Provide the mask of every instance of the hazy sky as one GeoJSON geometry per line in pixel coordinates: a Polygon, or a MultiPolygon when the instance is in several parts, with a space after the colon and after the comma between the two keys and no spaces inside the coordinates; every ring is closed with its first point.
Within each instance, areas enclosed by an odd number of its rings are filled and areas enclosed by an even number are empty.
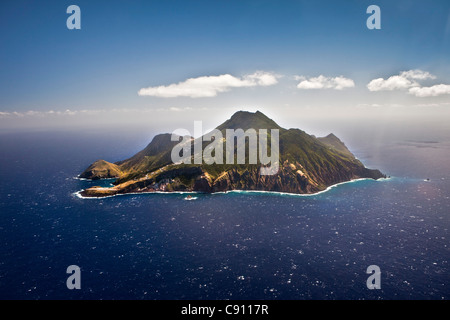
{"type": "Polygon", "coordinates": [[[156,131],[170,131],[181,126],[191,126],[193,120],[204,120],[206,126],[215,126],[230,117],[237,110],[261,110],[282,125],[320,131],[320,124],[353,123],[394,120],[402,123],[450,119],[450,1],[379,0],[307,1],[244,0],[120,1],[43,1],[1,0],[0,6],[0,124],[2,128],[35,128],[145,125],[156,131]],[[66,8],[73,3],[81,8],[81,30],[68,30],[66,8]],[[368,5],[377,4],[381,10],[381,30],[369,30],[366,25],[368,5]]]}

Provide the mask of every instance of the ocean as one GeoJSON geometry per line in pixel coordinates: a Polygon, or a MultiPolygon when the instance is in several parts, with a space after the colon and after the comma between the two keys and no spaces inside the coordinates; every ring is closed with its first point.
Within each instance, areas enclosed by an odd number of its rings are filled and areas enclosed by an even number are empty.
{"type": "Polygon", "coordinates": [[[318,195],[306,196],[284,194],[235,192],[212,194],[196,194],[194,201],[185,201],[186,194],[133,194],[101,199],[81,199],[74,193],[92,185],[108,185],[111,181],[84,181],[75,178],[91,163],[100,158],[110,161],[124,160],[143,148],[150,139],[135,140],[137,135],[97,131],[87,132],[57,132],[1,133],[0,141],[0,299],[264,299],[297,300],[320,299],[450,299],[449,237],[450,219],[450,135],[444,134],[425,140],[400,138],[379,141],[375,144],[355,141],[350,149],[369,167],[380,169],[392,178],[380,181],[364,180],[339,185],[318,195]],[[68,290],[66,268],[76,264],[81,270],[81,290],[68,290]],[[370,265],[379,265],[381,290],[368,290],[366,283],[369,275],[365,272],[370,265]]]}

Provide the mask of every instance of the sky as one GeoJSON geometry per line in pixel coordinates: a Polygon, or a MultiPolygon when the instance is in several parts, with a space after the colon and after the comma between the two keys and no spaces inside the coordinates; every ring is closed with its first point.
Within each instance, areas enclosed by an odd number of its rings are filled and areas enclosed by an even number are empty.
{"type": "Polygon", "coordinates": [[[237,110],[262,111],[284,127],[299,127],[320,134],[339,124],[347,126],[392,121],[409,125],[420,123],[443,123],[450,115],[450,1],[385,0],[305,1],[245,0],[83,1],[1,0],[0,8],[0,130],[107,127],[147,127],[157,132],[170,132],[176,128],[192,126],[194,120],[205,121],[205,131],[223,122],[237,110]],[[66,22],[70,15],[65,10],[75,3],[81,10],[81,29],[68,30],[66,22]],[[366,12],[370,4],[380,7],[381,29],[368,29],[366,23],[371,14],[366,12]]]}

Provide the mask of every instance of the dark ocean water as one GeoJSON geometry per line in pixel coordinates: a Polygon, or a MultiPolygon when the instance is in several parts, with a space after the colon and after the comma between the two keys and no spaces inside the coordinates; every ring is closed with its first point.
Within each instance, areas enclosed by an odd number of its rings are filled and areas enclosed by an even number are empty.
{"type": "Polygon", "coordinates": [[[185,201],[182,194],[127,195],[103,199],[79,199],[73,192],[98,183],[74,179],[85,167],[98,158],[116,162],[130,156],[146,145],[130,142],[134,139],[98,133],[42,133],[0,134],[0,299],[450,299],[449,235],[450,221],[450,176],[449,172],[450,140],[440,137],[435,141],[400,140],[374,146],[359,144],[352,149],[367,166],[379,168],[393,177],[386,181],[360,181],[338,186],[324,193],[310,197],[273,194],[235,193],[207,195],[198,195],[196,201],[185,201]],[[81,290],[68,290],[66,286],[66,267],[77,264],[81,269],[81,290]],[[378,265],[381,270],[381,290],[368,290],[366,268],[370,265],[378,265]]]}

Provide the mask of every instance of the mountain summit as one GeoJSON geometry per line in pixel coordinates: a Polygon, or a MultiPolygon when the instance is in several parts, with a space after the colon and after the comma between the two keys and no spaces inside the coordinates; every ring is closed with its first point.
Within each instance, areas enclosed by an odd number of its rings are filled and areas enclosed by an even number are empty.
{"type": "Polygon", "coordinates": [[[261,129],[282,129],[280,126],[261,112],[257,110],[255,113],[244,111],[239,111],[234,113],[230,119],[225,122],[216,128],[221,131],[225,129],[241,129],[246,130],[250,128],[261,129]]]}
{"type": "MultiPolygon", "coordinates": [[[[171,157],[172,149],[180,142],[171,140],[171,134],[161,134],[154,137],[147,147],[129,159],[114,163],[110,163],[104,160],[98,160],[88,167],[79,177],[90,179],[118,178],[113,188],[93,187],[82,191],[80,195],[88,197],[100,197],[118,194],[161,191],[167,192],[180,191],[216,192],[234,190],[255,190],[285,192],[301,194],[312,194],[323,190],[332,185],[360,178],[368,178],[377,179],[385,177],[380,171],[366,168],[348,149],[342,141],[333,134],[320,138],[310,135],[299,129],[285,129],[259,111],[253,113],[240,110],[217,128],[223,135],[225,143],[227,129],[241,129],[245,131],[253,128],[257,131],[263,129],[272,130],[276,129],[279,133],[279,151],[278,172],[273,175],[261,175],[262,165],[259,161],[255,164],[249,164],[249,139],[245,143],[245,164],[208,164],[204,162],[197,164],[173,163],[171,157]]],[[[202,151],[211,143],[202,139],[202,151]]],[[[197,141],[190,137],[185,137],[192,146],[197,141]]]]}

